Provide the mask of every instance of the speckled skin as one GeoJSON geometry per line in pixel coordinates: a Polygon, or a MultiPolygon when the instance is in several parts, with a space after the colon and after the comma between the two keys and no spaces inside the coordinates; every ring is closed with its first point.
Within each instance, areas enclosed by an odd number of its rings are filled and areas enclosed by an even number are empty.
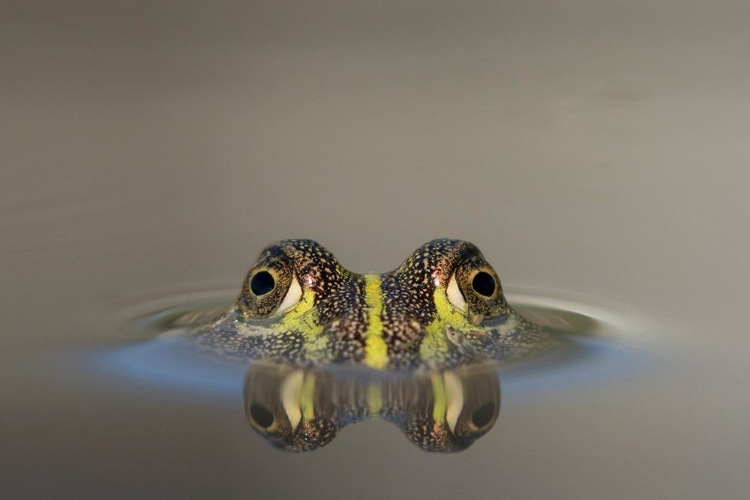
{"type": "Polygon", "coordinates": [[[253,359],[271,358],[300,366],[310,366],[326,363],[359,364],[381,369],[446,368],[487,359],[512,360],[554,344],[552,337],[518,315],[505,300],[499,279],[475,245],[452,239],[438,239],[421,246],[396,270],[380,275],[356,274],[342,267],[330,252],[313,240],[285,240],[266,247],[248,274],[237,302],[219,321],[196,332],[192,337],[202,346],[230,355],[253,359]],[[258,297],[252,290],[251,279],[262,270],[275,278],[275,289],[258,297]],[[496,285],[490,297],[473,291],[471,280],[480,271],[493,277],[496,285]],[[286,297],[292,297],[282,313],[278,309],[286,297]],[[452,278],[455,282],[453,295],[449,290],[452,278]],[[460,292],[456,300],[455,286],[460,292]]]}

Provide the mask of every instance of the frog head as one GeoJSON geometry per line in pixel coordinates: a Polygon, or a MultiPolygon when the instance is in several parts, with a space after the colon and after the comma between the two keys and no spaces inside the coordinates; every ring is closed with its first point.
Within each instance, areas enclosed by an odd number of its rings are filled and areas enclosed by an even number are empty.
{"type": "Polygon", "coordinates": [[[344,268],[328,250],[313,240],[283,240],[265,248],[247,275],[235,305],[218,323],[201,331],[200,342],[224,352],[248,358],[271,358],[302,366],[330,363],[365,365],[377,369],[445,368],[522,352],[538,340],[539,331],[516,314],[506,301],[498,275],[474,244],[454,239],[437,239],[422,245],[394,271],[381,274],[358,274],[344,268]]]}

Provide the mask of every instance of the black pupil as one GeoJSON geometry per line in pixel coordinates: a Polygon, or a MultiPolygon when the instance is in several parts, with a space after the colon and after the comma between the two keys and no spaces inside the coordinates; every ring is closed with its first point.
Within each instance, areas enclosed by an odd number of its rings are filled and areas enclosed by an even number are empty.
{"type": "Polygon", "coordinates": [[[274,418],[271,412],[259,404],[253,403],[250,407],[250,414],[254,421],[261,427],[265,429],[269,427],[273,424],[274,418]]]}
{"type": "Polygon", "coordinates": [[[481,428],[485,426],[492,418],[494,414],[494,405],[492,402],[488,402],[477,410],[472,414],[472,422],[477,428],[481,428]]]}
{"type": "Polygon", "coordinates": [[[261,271],[255,274],[251,280],[250,286],[252,291],[255,295],[263,295],[273,290],[275,286],[275,281],[272,275],[267,271],[261,271]]]}
{"type": "Polygon", "coordinates": [[[486,272],[480,272],[475,275],[472,283],[473,289],[478,293],[484,296],[489,297],[493,295],[496,286],[494,278],[490,274],[486,272]]]}

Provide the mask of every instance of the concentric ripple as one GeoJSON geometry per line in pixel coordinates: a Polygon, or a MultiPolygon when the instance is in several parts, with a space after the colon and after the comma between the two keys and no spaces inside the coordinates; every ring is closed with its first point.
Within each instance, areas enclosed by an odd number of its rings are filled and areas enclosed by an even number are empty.
{"type": "MultiPolygon", "coordinates": [[[[628,347],[627,338],[643,330],[645,322],[625,306],[574,294],[510,286],[507,294],[509,302],[526,318],[565,338],[566,349],[506,365],[500,364],[494,368],[502,379],[503,389],[506,395],[519,391],[525,393],[552,390],[615,378],[620,374],[630,372],[644,361],[644,354],[628,347]]],[[[235,289],[218,289],[172,295],[141,303],[125,311],[123,320],[137,341],[99,351],[95,356],[96,365],[101,369],[116,375],[181,392],[202,393],[217,396],[235,396],[241,391],[248,364],[197,351],[183,334],[191,328],[208,323],[226,311],[234,299],[235,289]]]]}

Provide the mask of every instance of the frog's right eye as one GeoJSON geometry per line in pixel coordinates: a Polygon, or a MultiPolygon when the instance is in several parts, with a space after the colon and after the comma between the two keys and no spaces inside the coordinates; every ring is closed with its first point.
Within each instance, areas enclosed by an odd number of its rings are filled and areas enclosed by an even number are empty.
{"type": "Polygon", "coordinates": [[[302,290],[293,270],[287,263],[282,260],[269,263],[258,264],[249,272],[241,295],[238,302],[241,311],[246,317],[261,318],[284,312],[296,305],[302,299],[302,290]]]}
{"type": "Polygon", "coordinates": [[[474,277],[472,281],[472,287],[474,291],[483,296],[488,298],[493,296],[496,288],[496,282],[492,275],[484,271],[479,271],[474,277]]]}

